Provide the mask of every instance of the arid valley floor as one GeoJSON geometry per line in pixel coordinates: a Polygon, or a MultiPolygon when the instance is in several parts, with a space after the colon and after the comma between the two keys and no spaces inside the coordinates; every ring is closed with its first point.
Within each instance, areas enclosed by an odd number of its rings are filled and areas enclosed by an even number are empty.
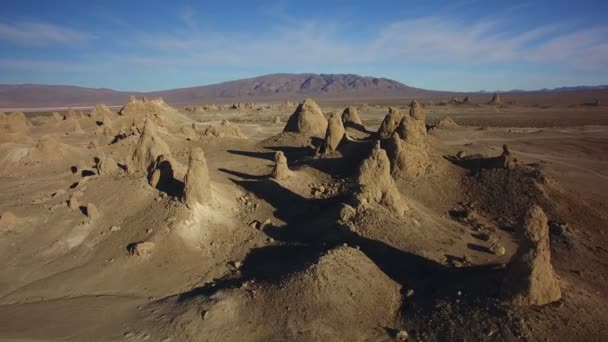
{"type": "Polygon", "coordinates": [[[229,106],[170,106],[162,100],[133,99],[124,106],[0,115],[0,341],[66,340],[71,341],[354,341],[539,340],[566,341],[605,340],[608,328],[608,106],[509,104],[508,99],[491,104],[435,104],[406,100],[360,103],[319,102],[252,104],[229,106]]]}

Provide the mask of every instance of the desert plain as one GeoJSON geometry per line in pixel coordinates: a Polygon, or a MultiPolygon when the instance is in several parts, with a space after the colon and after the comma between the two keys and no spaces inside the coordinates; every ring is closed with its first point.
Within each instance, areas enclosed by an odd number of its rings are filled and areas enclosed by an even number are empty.
{"type": "Polygon", "coordinates": [[[13,341],[205,341],[292,340],[296,341],[603,340],[608,328],[608,234],[608,108],[601,102],[586,104],[574,97],[510,99],[508,95],[492,99],[490,95],[470,101],[402,98],[346,101],[315,99],[251,103],[178,105],[159,99],[133,98],[121,106],[33,109],[11,108],[0,120],[0,340],[13,341]]]}

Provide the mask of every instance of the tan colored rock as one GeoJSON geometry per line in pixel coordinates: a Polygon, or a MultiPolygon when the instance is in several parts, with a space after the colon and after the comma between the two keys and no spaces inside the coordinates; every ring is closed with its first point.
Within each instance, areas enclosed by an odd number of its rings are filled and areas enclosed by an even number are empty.
{"type": "Polygon", "coordinates": [[[368,158],[364,160],[359,169],[357,178],[358,184],[358,190],[356,194],[356,201],[359,206],[379,205],[385,207],[399,216],[401,216],[408,210],[408,206],[397,189],[395,182],[391,175],[391,167],[390,162],[385,151],[381,148],[378,142],[373,149],[371,154],[368,158]]]}
{"type": "Polygon", "coordinates": [[[341,116],[338,112],[331,115],[331,116],[328,122],[327,130],[325,135],[325,139],[320,151],[322,153],[328,153],[335,152],[344,138],[345,134],[345,129],[343,125],[341,116]]]}
{"type": "Polygon", "coordinates": [[[500,156],[496,158],[496,163],[495,167],[498,168],[510,169],[514,169],[516,165],[516,159],[511,153],[507,145],[505,143],[503,146],[503,152],[500,156]]]}
{"type": "Polygon", "coordinates": [[[70,197],[68,200],[68,207],[73,210],[75,209],[79,209],[80,207],[80,203],[76,195],[74,194],[70,196],[70,197]]]}
{"type": "Polygon", "coordinates": [[[212,201],[212,196],[211,181],[206,159],[203,150],[200,148],[194,148],[190,153],[188,169],[184,181],[184,190],[182,200],[189,208],[196,203],[207,204],[212,201]]]}
{"type": "Polygon", "coordinates": [[[157,159],[152,167],[152,171],[149,177],[149,184],[156,189],[160,189],[174,181],[174,168],[175,162],[171,156],[165,157],[164,155],[160,155],[157,159]]]}
{"type": "Polygon", "coordinates": [[[397,128],[401,121],[404,116],[402,112],[397,109],[393,107],[389,107],[389,113],[385,117],[378,130],[377,134],[380,139],[386,139],[390,138],[397,128]]]}
{"type": "Polygon", "coordinates": [[[232,125],[229,121],[225,120],[218,124],[209,125],[203,133],[203,137],[215,137],[219,138],[228,137],[232,137],[245,138],[245,135],[241,131],[239,127],[235,125],[232,125]]]}
{"type": "Polygon", "coordinates": [[[103,158],[99,158],[99,160],[96,166],[98,174],[99,176],[113,174],[119,171],[120,169],[116,161],[111,157],[101,157],[103,158]]]}
{"type": "Polygon", "coordinates": [[[88,203],[86,207],[86,212],[87,216],[90,220],[94,220],[98,219],[101,215],[99,211],[95,205],[91,203],[88,203]]]}
{"type": "Polygon", "coordinates": [[[129,252],[131,256],[146,257],[148,257],[152,255],[154,248],[155,250],[155,245],[154,243],[150,241],[145,241],[147,242],[143,242],[132,244],[129,248],[129,252]]]}
{"type": "Polygon", "coordinates": [[[455,129],[459,127],[461,127],[450,117],[446,117],[437,121],[435,125],[434,124],[434,129],[444,129],[442,130],[455,129]]]}
{"type": "Polygon", "coordinates": [[[414,100],[411,105],[409,115],[404,115],[395,131],[397,132],[402,139],[411,144],[420,144],[424,143],[424,139],[427,135],[425,121],[425,115],[421,106],[414,100]]]}
{"type": "Polygon", "coordinates": [[[280,116],[275,116],[274,120],[273,121],[274,124],[279,124],[281,123],[281,119],[280,116]]]}
{"type": "Polygon", "coordinates": [[[561,296],[559,281],[551,264],[550,242],[548,220],[542,209],[535,204],[527,211],[522,229],[518,232],[520,243],[519,247],[508,266],[502,288],[502,296],[515,305],[525,306],[530,305],[544,305],[559,300],[561,296]]]}
{"type": "Polygon", "coordinates": [[[345,108],[342,114],[342,120],[343,124],[347,127],[351,126],[358,127],[363,126],[363,124],[358,114],[356,107],[352,106],[348,106],[350,107],[345,108]]]}
{"type": "Polygon", "coordinates": [[[31,133],[31,129],[33,125],[23,112],[15,112],[8,115],[5,115],[2,121],[4,121],[4,130],[9,133],[23,135],[28,135],[31,133]]]}
{"type": "Polygon", "coordinates": [[[493,105],[498,105],[502,104],[502,100],[499,94],[498,93],[494,93],[493,97],[491,99],[488,103],[488,104],[493,105]]]}
{"type": "Polygon", "coordinates": [[[194,130],[191,126],[184,126],[180,128],[180,134],[184,136],[187,139],[193,140],[196,138],[196,134],[194,130]]]}
{"type": "Polygon", "coordinates": [[[287,159],[282,151],[275,152],[275,164],[274,168],[272,172],[272,176],[274,179],[281,180],[288,178],[293,172],[288,168],[288,164],[287,159]]]}
{"type": "Polygon", "coordinates": [[[400,138],[399,134],[394,133],[392,137],[385,142],[385,146],[388,157],[391,163],[391,171],[394,178],[414,178],[424,174],[429,166],[430,160],[429,152],[427,146],[423,144],[413,144],[403,140],[400,138]]]}
{"type": "Polygon", "coordinates": [[[9,231],[13,229],[17,223],[17,218],[12,212],[8,211],[4,211],[0,216],[0,231],[9,231]]]}
{"type": "Polygon", "coordinates": [[[151,166],[157,161],[158,157],[162,155],[166,158],[171,155],[169,147],[158,135],[158,129],[155,123],[150,120],[146,120],[143,131],[133,152],[131,159],[128,164],[128,172],[131,173],[138,170],[140,171],[147,172],[151,166]]]}
{"type": "Polygon", "coordinates": [[[289,118],[284,129],[284,132],[292,132],[315,136],[323,136],[326,132],[328,124],[327,120],[318,104],[312,99],[308,98],[298,105],[298,106],[294,112],[289,118]]]}
{"type": "Polygon", "coordinates": [[[134,97],[131,97],[128,103],[119,110],[119,115],[128,116],[145,116],[151,114],[164,114],[169,113],[176,112],[176,110],[167,104],[161,97],[150,100],[144,97],[138,100],[134,97]]]}

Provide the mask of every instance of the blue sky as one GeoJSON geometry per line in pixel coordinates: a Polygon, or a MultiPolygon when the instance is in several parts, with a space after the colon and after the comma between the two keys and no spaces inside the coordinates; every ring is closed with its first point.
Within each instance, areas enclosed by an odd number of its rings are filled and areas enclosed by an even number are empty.
{"type": "Polygon", "coordinates": [[[157,90],[208,84],[235,79],[279,72],[350,73],[391,78],[412,86],[430,89],[475,91],[482,90],[533,89],[571,85],[608,84],[608,1],[503,1],[458,0],[392,1],[210,1],[60,1],[5,0],[0,11],[0,83],[25,83],[68,84],[124,90],[157,90]]]}

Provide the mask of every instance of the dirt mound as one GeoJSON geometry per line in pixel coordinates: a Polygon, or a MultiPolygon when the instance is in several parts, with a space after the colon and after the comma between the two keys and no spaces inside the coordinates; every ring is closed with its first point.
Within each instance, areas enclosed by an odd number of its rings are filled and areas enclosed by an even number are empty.
{"type": "Polygon", "coordinates": [[[377,132],[378,137],[381,139],[386,139],[390,138],[397,128],[401,121],[404,116],[402,112],[397,109],[393,107],[389,107],[389,113],[385,117],[382,122],[377,132]]]}
{"type": "Polygon", "coordinates": [[[188,207],[191,207],[197,203],[206,204],[210,202],[212,198],[211,183],[207,162],[203,150],[197,147],[190,151],[189,163],[186,175],[184,179],[184,190],[182,200],[188,207]]]}
{"type": "Polygon", "coordinates": [[[491,99],[488,103],[488,104],[493,105],[501,105],[503,103],[501,98],[499,94],[498,93],[494,93],[493,97],[491,99]]]}
{"type": "Polygon", "coordinates": [[[358,188],[355,198],[358,207],[366,207],[372,205],[379,205],[384,207],[398,215],[401,216],[408,210],[408,206],[397,189],[395,182],[391,175],[391,164],[385,151],[381,148],[378,142],[374,147],[369,157],[364,160],[359,169],[357,179],[358,188]]]}
{"type": "Polygon", "coordinates": [[[454,129],[460,127],[451,117],[446,117],[437,121],[433,127],[435,129],[441,129],[445,130],[454,129]]]}
{"type": "Polygon", "coordinates": [[[538,169],[524,167],[518,167],[512,170],[497,168],[475,170],[472,174],[463,177],[462,184],[469,201],[478,203],[481,210],[493,217],[499,218],[505,222],[514,223],[534,204],[540,204],[547,209],[552,205],[547,196],[546,184],[547,180],[538,169]]]}
{"type": "Polygon", "coordinates": [[[315,263],[303,270],[294,273],[276,283],[244,282],[240,288],[219,291],[209,299],[189,304],[184,313],[173,320],[171,335],[178,340],[196,340],[203,336],[214,336],[222,340],[240,340],[244,336],[252,340],[324,340],[328,341],[345,340],[378,340],[389,336],[384,328],[394,324],[401,303],[400,286],[386,275],[361,251],[348,247],[339,247],[325,253],[315,263]]]}
{"type": "Polygon", "coordinates": [[[337,113],[333,113],[328,122],[327,130],[325,135],[325,139],[321,147],[320,152],[323,154],[328,153],[335,152],[344,138],[345,134],[345,129],[342,120],[341,115],[337,113]]]}
{"type": "Polygon", "coordinates": [[[218,124],[213,124],[208,126],[203,133],[202,137],[215,137],[219,138],[228,137],[247,138],[241,131],[239,127],[235,125],[232,125],[229,121],[225,120],[218,124]]]}
{"type": "Polygon", "coordinates": [[[274,179],[281,180],[288,178],[292,172],[288,167],[287,159],[282,151],[279,151],[275,153],[274,161],[275,159],[275,164],[271,175],[274,179]]]}
{"type": "Polygon", "coordinates": [[[542,209],[534,204],[528,211],[525,217],[522,229],[518,232],[520,243],[519,247],[508,267],[506,276],[502,288],[502,296],[516,305],[544,305],[558,300],[562,297],[559,282],[551,264],[551,255],[548,220],[542,209]]]}
{"type": "Polygon", "coordinates": [[[150,166],[154,164],[159,156],[164,155],[165,157],[172,155],[168,145],[158,136],[158,128],[152,120],[146,120],[143,130],[136,145],[132,155],[128,163],[128,170],[130,173],[138,171],[148,172],[150,166]]]}
{"type": "Polygon", "coordinates": [[[359,116],[357,109],[353,106],[348,106],[350,107],[345,108],[342,114],[342,118],[343,124],[347,127],[351,126],[356,127],[362,126],[363,124],[361,119],[359,116]]]}
{"type": "Polygon", "coordinates": [[[293,132],[307,135],[322,136],[326,132],[328,124],[327,120],[318,104],[312,99],[308,98],[298,105],[298,106],[294,112],[289,118],[284,129],[284,132],[293,132]]]}

